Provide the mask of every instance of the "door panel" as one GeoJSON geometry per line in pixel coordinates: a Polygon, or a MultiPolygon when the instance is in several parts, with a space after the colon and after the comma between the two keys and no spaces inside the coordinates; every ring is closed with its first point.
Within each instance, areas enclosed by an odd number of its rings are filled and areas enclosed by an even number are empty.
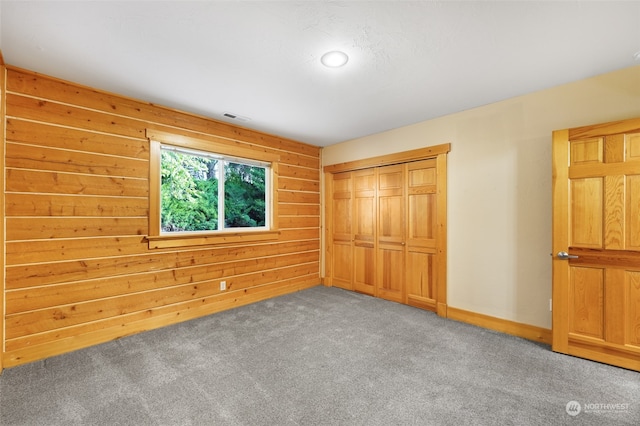
{"type": "Polygon", "coordinates": [[[570,328],[571,333],[583,334],[591,337],[604,338],[603,326],[604,276],[604,269],[598,268],[571,267],[570,289],[569,292],[572,304],[569,308],[570,328]]]}
{"type": "Polygon", "coordinates": [[[376,217],[376,169],[367,169],[353,172],[354,180],[354,255],[355,265],[354,290],[371,295],[375,295],[376,270],[375,247],[376,217]]]}
{"type": "Polygon", "coordinates": [[[435,296],[433,274],[433,267],[434,255],[417,249],[407,251],[407,263],[406,272],[407,294],[409,299],[409,304],[423,303],[428,306],[433,310],[435,309],[435,296]]]}
{"type": "Polygon", "coordinates": [[[379,275],[377,292],[379,297],[398,302],[403,302],[404,274],[404,247],[394,244],[379,245],[377,258],[379,275]]]}
{"type": "Polygon", "coordinates": [[[408,238],[416,240],[435,240],[435,206],[436,198],[435,193],[415,193],[415,188],[409,187],[409,221],[408,238]]]}
{"type": "Polygon", "coordinates": [[[371,295],[375,293],[376,264],[375,259],[375,251],[373,243],[363,243],[359,242],[355,244],[354,251],[354,267],[355,271],[354,282],[354,290],[371,295]]]}
{"type": "Polygon", "coordinates": [[[640,251],[640,175],[636,175],[634,176],[627,176],[626,181],[627,185],[626,214],[626,231],[625,240],[627,249],[630,250],[640,251]]]}
{"type": "Polygon", "coordinates": [[[359,241],[365,241],[373,243],[375,236],[375,195],[370,195],[356,192],[355,203],[355,238],[359,241]]]}
{"type": "Polygon", "coordinates": [[[623,329],[627,331],[625,338],[627,343],[640,348],[640,272],[627,272],[625,276],[625,290],[627,291],[627,295],[626,299],[627,303],[625,307],[628,314],[624,318],[625,323],[623,329]]]}
{"type": "Polygon", "coordinates": [[[353,290],[352,277],[352,267],[353,263],[352,254],[352,246],[351,241],[346,241],[348,242],[334,240],[333,247],[333,279],[332,283],[334,286],[350,290],[353,290]]]}
{"type": "Polygon", "coordinates": [[[408,304],[435,311],[436,307],[436,288],[434,262],[436,258],[436,234],[437,168],[436,160],[426,160],[407,164],[407,184],[408,212],[407,216],[408,226],[406,240],[407,253],[406,262],[406,292],[408,304]]]}
{"type": "Polygon", "coordinates": [[[553,137],[553,350],[640,371],[640,162],[640,118],[620,122],[556,131],[553,137]],[[564,251],[577,258],[558,257],[554,254],[564,251]]]}
{"type": "Polygon", "coordinates": [[[378,172],[379,177],[378,190],[378,204],[379,210],[378,221],[378,238],[380,242],[400,244],[404,243],[404,227],[405,223],[404,214],[404,191],[403,166],[399,165],[380,168],[378,172]]]}
{"type": "Polygon", "coordinates": [[[605,228],[606,232],[604,236],[604,248],[612,250],[623,250],[625,246],[624,224],[625,204],[624,194],[625,190],[625,180],[624,176],[607,176],[604,178],[605,182],[605,214],[607,221],[605,228]]]}
{"type": "Polygon", "coordinates": [[[570,160],[572,165],[577,165],[591,163],[601,163],[603,158],[603,138],[595,138],[593,139],[579,140],[570,142],[571,151],[570,160]]]}
{"type": "Polygon", "coordinates": [[[635,134],[629,134],[625,135],[627,159],[626,157],[626,162],[635,161],[640,161],[640,132],[635,134]]]}
{"type": "Polygon", "coordinates": [[[352,184],[352,174],[348,172],[333,175],[332,184],[333,189],[332,196],[332,240],[333,246],[332,263],[331,267],[332,271],[332,285],[350,290],[353,289],[353,282],[352,231],[352,201],[353,197],[352,184]]]}
{"type": "Polygon", "coordinates": [[[594,248],[602,248],[602,217],[603,211],[602,192],[602,178],[589,178],[587,179],[573,179],[571,182],[571,202],[570,206],[571,214],[571,246],[577,247],[594,248]]]}
{"type": "Polygon", "coordinates": [[[405,196],[404,165],[396,165],[378,168],[378,223],[377,236],[378,240],[376,257],[378,270],[376,291],[379,297],[399,302],[404,302],[404,278],[405,264],[404,260],[405,240],[405,196]]]}

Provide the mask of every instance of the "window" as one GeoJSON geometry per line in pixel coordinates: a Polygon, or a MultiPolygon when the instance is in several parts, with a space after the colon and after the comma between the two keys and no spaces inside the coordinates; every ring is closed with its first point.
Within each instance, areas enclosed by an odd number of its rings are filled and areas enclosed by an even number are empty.
{"type": "Polygon", "coordinates": [[[277,203],[277,156],[259,151],[255,152],[246,148],[212,141],[189,138],[148,130],[151,147],[150,164],[150,193],[149,247],[154,248],[271,239],[277,237],[277,230],[273,220],[277,203]]]}
{"type": "Polygon", "coordinates": [[[161,145],[161,233],[234,230],[247,229],[268,229],[268,207],[266,195],[268,191],[269,164],[255,162],[244,159],[229,158],[201,151],[187,150],[168,145],[161,145]]]}

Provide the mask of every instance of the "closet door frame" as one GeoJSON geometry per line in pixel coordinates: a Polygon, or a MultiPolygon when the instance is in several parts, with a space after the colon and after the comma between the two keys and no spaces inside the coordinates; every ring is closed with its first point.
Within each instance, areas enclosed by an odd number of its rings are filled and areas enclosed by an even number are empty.
{"type": "MultiPolygon", "coordinates": [[[[435,268],[436,302],[435,311],[439,316],[447,317],[447,184],[447,155],[451,148],[451,144],[448,143],[429,147],[408,151],[326,166],[323,168],[325,187],[324,221],[325,225],[324,240],[325,246],[323,283],[327,286],[332,286],[332,275],[331,266],[333,262],[332,233],[333,218],[332,213],[332,177],[334,173],[358,171],[364,169],[412,162],[429,159],[435,159],[437,163],[436,216],[436,252],[437,260],[435,268]]],[[[425,308],[425,306],[417,305],[417,307],[425,308]]],[[[412,304],[409,300],[407,304],[412,304]]]]}

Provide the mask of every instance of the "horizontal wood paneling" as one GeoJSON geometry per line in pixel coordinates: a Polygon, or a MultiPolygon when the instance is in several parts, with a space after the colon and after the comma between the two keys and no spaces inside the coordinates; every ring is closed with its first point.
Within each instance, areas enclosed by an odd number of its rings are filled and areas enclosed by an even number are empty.
{"type": "Polygon", "coordinates": [[[280,229],[293,228],[318,228],[320,225],[320,218],[317,216],[280,216],[278,222],[280,229]]]}
{"type": "MultiPolygon", "coordinates": [[[[6,267],[6,289],[10,290],[76,281],[161,270],[169,270],[174,271],[178,268],[195,265],[222,264],[235,260],[242,260],[246,262],[259,264],[260,259],[279,254],[287,254],[291,257],[295,258],[309,246],[316,246],[319,242],[311,240],[304,240],[283,244],[257,245],[229,247],[212,250],[198,250],[168,251],[161,255],[147,251],[139,255],[87,258],[53,263],[45,262],[6,267]]],[[[221,273],[214,278],[224,279],[225,274],[221,273]]],[[[232,272],[231,268],[226,273],[232,272]]]]}
{"type": "Polygon", "coordinates": [[[91,130],[114,135],[134,138],[145,139],[146,130],[140,121],[134,120],[120,116],[111,115],[50,101],[16,95],[9,92],[7,96],[7,104],[6,113],[8,117],[16,117],[40,122],[61,124],[78,129],[91,130]]]}
{"type": "Polygon", "coordinates": [[[278,182],[279,189],[294,191],[299,191],[314,192],[319,193],[319,181],[314,181],[288,178],[280,176],[278,182]]]}
{"type": "MultiPolygon", "coordinates": [[[[6,78],[6,70],[4,60],[0,50],[0,135],[6,135],[5,110],[6,78]]],[[[3,357],[4,344],[5,340],[4,329],[4,308],[5,304],[4,299],[4,288],[0,289],[0,375],[5,365],[3,357]]],[[[5,257],[4,232],[5,226],[0,226],[0,239],[4,242],[0,247],[0,256],[3,260],[5,257]]],[[[0,168],[4,171],[4,141],[0,146],[0,168]]],[[[4,284],[4,261],[0,271],[0,282],[4,284]]],[[[4,202],[5,197],[3,195],[0,199],[0,211],[4,212],[5,207],[4,202]]],[[[0,176],[0,187],[4,189],[5,183],[4,176],[4,172],[0,176]]],[[[4,220],[4,213],[2,217],[4,220]]]]}
{"type": "Polygon", "coordinates": [[[7,141],[19,142],[47,147],[53,147],[84,152],[142,159],[149,160],[149,146],[146,140],[127,138],[106,134],[63,127],[49,123],[41,123],[8,118],[7,123],[7,141]]]}
{"type": "Polygon", "coordinates": [[[148,197],[123,197],[91,196],[54,194],[14,193],[6,194],[6,208],[5,212],[7,216],[68,216],[125,217],[148,216],[148,197]]]}
{"type": "Polygon", "coordinates": [[[6,237],[7,241],[18,240],[87,237],[115,235],[121,236],[130,235],[146,235],[148,227],[148,218],[124,218],[120,217],[110,218],[66,217],[61,218],[55,217],[26,217],[14,218],[10,217],[6,219],[7,226],[6,237]]]}
{"type": "Polygon", "coordinates": [[[301,215],[308,216],[319,216],[320,212],[319,206],[312,204],[286,204],[282,203],[279,208],[279,214],[283,216],[297,216],[301,215]]]}
{"type": "Polygon", "coordinates": [[[48,170],[87,174],[134,177],[147,179],[148,175],[147,168],[148,162],[144,160],[91,154],[75,151],[44,147],[36,145],[17,144],[8,142],[6,146],[5,166],[9,168],[48,170]]]}
{"type": "Polygon", "coordinates": [[[300,192],[288,190],[280,190],[278,195],[280,203],[296,203],[317,204],[313,201],[319,199],[319,193],[304,192],[300,192]]]}
{"type": "Polygon", "coordinates": [[[138,178],[110,177],[85,174],[77,174],[48,171],[40,171],[6,168],[6,192],[23,192],[69,194],[98,195],[121,196],[147,197],[149,189],[147,180],[138,178]]]}
{"type": "Polygon", "coordinates": [[[310,168],[302,167],[287,165],[280,165],[279,172],[281,177],[289,177],[293,178],[304,179],[314,181],[319,181],[319,169],[315,168],[310,168]]]}
{"type": "MultiPolygon", "coordinates": [[[[9,67],[8,72],[7,91],[21,93],[32,97],[53,100],[125,117],[136,118],[149,123],[156,123],[180,129],[184,131],[197,132],[244,142],[264,147],[269,150],[274,149],[282,150],[294,155],[300,154],[315,159],[319,168],[319,148],[311,145],[302,144],[298,142],[242,128],[226,123],[160,106],[141,102],[121,96],[103,92],[87,87],[49,77],[40,75],[13,67],[9,67]]],[[[291,162],[287,164],[296,164],[291,162]]]]}
{"type": "MultiPolygon", "coordinates": [[[[131,293],[79,303],[59,305],[54,307],[7,315],[5,319],[7,332],[5,337],[9,339],[29,334],[33,334],[133,312],[143,311],[157,307],[205,297],[220,293],[218,284],[219,280],[205,282],[173,285],[166,287],[149,289],[141,292],[131,293]]],[[[309,274],[318,269],[318,262],[306,263],[253,273],[240,277],[227,278],[227,286],[231,289],[237,290],[309,274]]],[[[317,257],[317,252],[311,255],[317,257]]]]}
{"type": "Polygon", "coordinates": [[[320,284],[320,148],[166,108],[10,67],[7,74],[6,145],[5,162],[6,238],[5,292],[6,306],[5,359],[8,365],[15,365],[130,334],[320,284]],[[279,155],[277,237],[276,241],[150,250],[147,241],[149,205],[149,146],[146,128],[228,145],[233,148],[279,155]],[[227,282],[227,291],[219,291],[221,279],[227,282]]]}
{"type": "MultiPolygon", "coordinates": [[[[243,275],[295,266],[301,262],[306,263],[312,263],[317,260],[317,249],[309,252],[300,253],[295,257],[285,254],[263,259],[252,264],[245,261],[219,263],[201,266],[185,267],[174,270],[151,271],[142,273],[66,283],[39,287],[25,288],[7,292],[7,300],[12,300],[8,305],[7,315],[71,304],[86,302],[88,293],[94,299],[98,299],[142,292],[159,288],[163,285],[169,287],[187,284],[194,284],[206,286],[217,292],[220,287],[216,284],[220,277],[233,281],[243,275]]],[[[228,285],[233,286],[232,282],[228,281],[228,285]]]]}
{"type": "Polygon", "coordinates": [[[163,306],[150,310],[121,315],[104,320],[87,323],[6,341],[5,366],[13,366],[47,357],[52,353],[61,353],[100,343],[110,339],[115,339],[154,328],[233,308],[317,285],[317,278],[315,273],[308,276],[302,276],[294,279],[271,283],[263,286],[255,286],[239,292],[229,292],[187,302],[163,306]]]}

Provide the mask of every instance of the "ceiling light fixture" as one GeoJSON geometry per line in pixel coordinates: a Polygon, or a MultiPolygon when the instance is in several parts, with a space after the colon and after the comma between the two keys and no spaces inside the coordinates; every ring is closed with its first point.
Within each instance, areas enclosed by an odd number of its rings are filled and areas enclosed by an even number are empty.
{"type": "Polygon", "coordinates": [[[345,52],[339,51],[331,51],[324,54],[321,58],[321,63],[327,67],[336,68],[344,66],[348,62],[349,58],[345,52]]]}

